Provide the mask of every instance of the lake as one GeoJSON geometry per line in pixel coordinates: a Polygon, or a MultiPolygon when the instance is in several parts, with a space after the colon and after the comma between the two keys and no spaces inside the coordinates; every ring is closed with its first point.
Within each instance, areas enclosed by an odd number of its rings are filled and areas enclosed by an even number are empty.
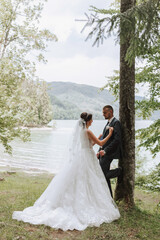
{"type": "MultiPolygon", "coordinates": [[[[54,122],[56,128],[35,128],[31,129],[31,142],[24,143],[19,140],[15,140],[12,142],[13,152],[12,156],[6,153],[5,154],[1,148],[0,150],[0,170],[11,170],[22,171],[34,174],[36,173],[47,172],[56,174],[63,166],[66,160],[65,155],[66,148],[69,141],[72,130],[77,120],[58,120],[54,122]]],[[[153,159],[149,151],[144,150],[146,149],[141,148],[140,155],[144,162],[143,166],[141,167],[146,173],[153,167],[160,162],[160,155],[153,159]]],[[[91,129],[97,137],[102,132],[106,122],[105,120],[95,120],[92,125],[91,129]]],[[[136,129],[143,127],[148,127],[153,121],[146,121],[136,121],[136,129]]],[[[114,160],[112,165],[114,168],[117,164],[117,160],[114,160]]],[[[94,146],[95,153],[99,146],[94,146]]]]}

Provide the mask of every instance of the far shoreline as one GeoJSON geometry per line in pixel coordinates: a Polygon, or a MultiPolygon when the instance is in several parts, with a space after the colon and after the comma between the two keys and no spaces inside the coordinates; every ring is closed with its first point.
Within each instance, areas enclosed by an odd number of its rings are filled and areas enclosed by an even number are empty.
{"type": "Polygon", "coordinates": [[[46,170],[42,170],[37,168],[36,170],[36,168],[28,170],[26,168],[26,170],[21,168],[17,168],[8,166],[0,166],[0,175],[4,173],[8,173],[9,175],[16,174],[24,174],[30,176],[28,175],[35,176],[45,175],[48,176],[53,176],[53,177],[59,172],[52,173],[54,172],[50,172],[46,170]]]}

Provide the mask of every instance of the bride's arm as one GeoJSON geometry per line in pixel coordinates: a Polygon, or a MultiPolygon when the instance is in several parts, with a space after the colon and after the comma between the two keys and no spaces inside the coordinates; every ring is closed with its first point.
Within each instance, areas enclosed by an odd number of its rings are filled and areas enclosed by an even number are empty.
{"type": "Polygon", "coordinates": [[[102,140],[98,139],[90,130],[87,130],[87,133],[90,140],[96,144],[100,145],[98,146],[103,146],[109,139],[112,135],[113,131],[113,129],[111,126],[109,129],[109,133],[107,137],[102,140]]]}
{"type": "MultiPolygon", "coordinates": [[[[92,139],[92,146],[93,146],[97,143],[93,142],[93,141],[92,139]]],[[[100,134],[98,138],[99,139],[104,135],[100,134]]]]}

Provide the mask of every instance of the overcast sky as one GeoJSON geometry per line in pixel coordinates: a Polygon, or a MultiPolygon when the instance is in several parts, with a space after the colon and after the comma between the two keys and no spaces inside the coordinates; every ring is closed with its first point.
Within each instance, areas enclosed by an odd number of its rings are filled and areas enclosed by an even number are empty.
{"type": "Polygon", "coordinates": [[[101,87],[106,84],[106,76],[112,75],[114,69],[119,69],[119,46],[114,44],[114,38],[112,37],[106,40],[103,45],[92,47],[93,40],[88,40],[86,43],[85,39],[87,36],[87,30],[81,33],[84,23],[85,22],[74,21],[77,19],[85,19],[84,13],[89,13],[89,7],[93,5],[99,8],[108,8],[112,0],[49,0],[45,5],[41,22],[42,27],[47,28],[57,35],[59,41],[50,43],[45,56],[49,62],[46,65],[38,63],[37,70],[38,75],[46,81],[60,81],[80,83],[101,87]]]}
{"type": "MultiPolygon", "coordinates": [[[[86,84],[98,87],[99,88],[103,87],[107,82],[107,76],[112,76],[114,70],[119,70],[119,44],[115,44],[115,36],[112,36],[104,41],[103,45],[91,47],[94,40],[85,41],[87,34],[87,29],[82,34],[81,31],[84,25],[84,22],[76,21],[78,19],[85,19],[84,13],[88,13],[91,5],[101,9],[107,9],[114,0],[48,0],[43,11],[41,22],[41,27],[46,28],[53,32],[58,38],[58,42],[53,42],[49,44],[45,57],[49,62],[45,65],[41,63],[37,65],[37,73],[39,77],[48,82],[57,81],[72,82],[82,84],[86,84]]],[[[138,87],[139,91],[137,95],[145,96],[143,95],[147,93],[147,86],[138,87]]]]}

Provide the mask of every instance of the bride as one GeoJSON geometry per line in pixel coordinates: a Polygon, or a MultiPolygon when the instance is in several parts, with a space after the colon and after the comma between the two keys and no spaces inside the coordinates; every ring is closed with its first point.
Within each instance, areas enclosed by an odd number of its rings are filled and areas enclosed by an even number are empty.
{"type": "Polygon", "coordinates": [[[120,214],[118,209],[112,198],[106,181],[92,146],[96,144],[101,146],[105,144],[111,136],[114,128],[110,128],[109,134],[105,139],[101,140],[94,135],[89,129],[92,123],[92,115],[85,112],[81,114],[81,115],[74,128],[69,148],[69,152],[67,156],[67,165],[62,169],[58,175],[56,175],[46,189],[33,206],[27,208],[22,211],[15,211],[12,217],[15,219],[33,224],[44,224],[56,229],[69,230],[83,230],[89,226],[99,226],[104,222],[108,223],[119,218],[120,214]]]}

